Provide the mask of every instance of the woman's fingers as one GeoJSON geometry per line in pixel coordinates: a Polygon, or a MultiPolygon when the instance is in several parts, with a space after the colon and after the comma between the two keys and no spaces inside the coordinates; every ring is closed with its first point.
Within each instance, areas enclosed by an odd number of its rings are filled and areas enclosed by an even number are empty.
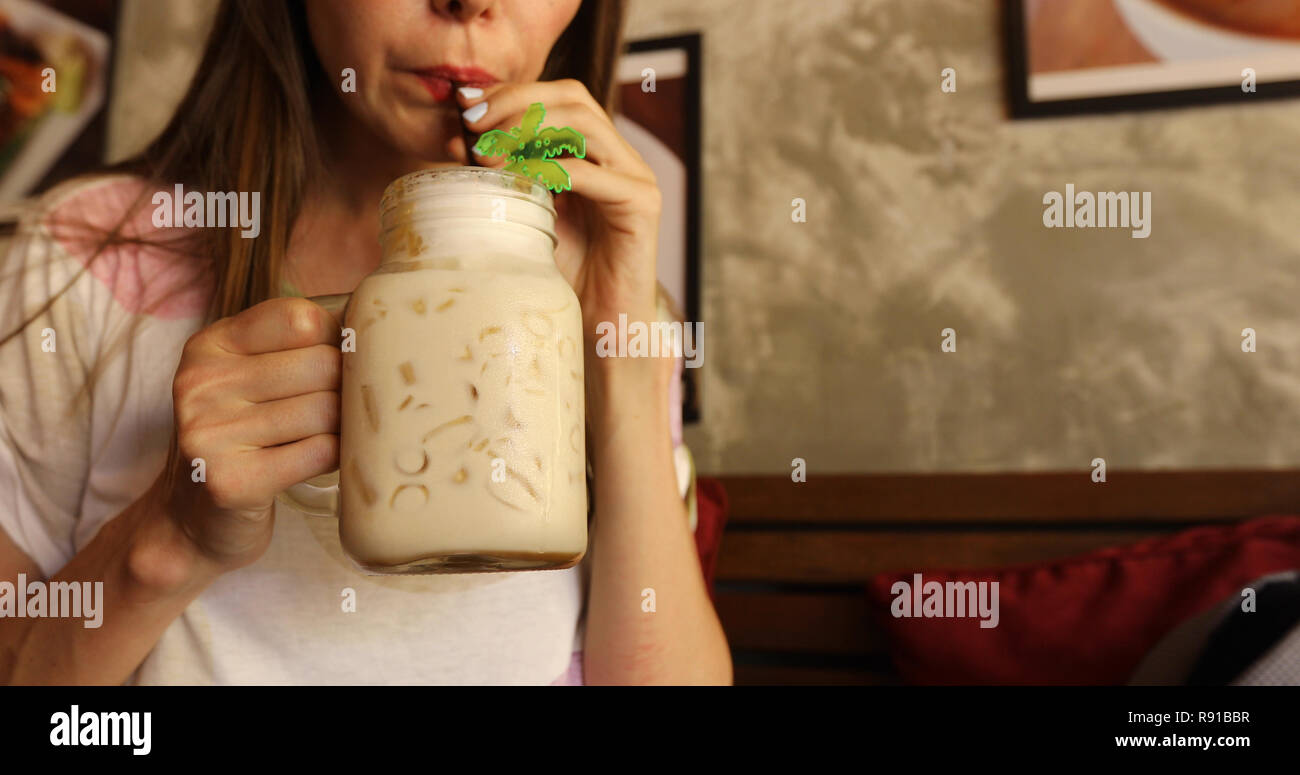
{"type": "MultiPolygon", "coordinates": [[[[463,119],[475,134],[481,135],[493,129],[507,131],[522,124],[525,113],[534,102],[542,102],[547,110],[542,123],[543,127],[572,128],[585,137],[585,158],[640,179],[653,179],[652,174],[638,152],[626,142],[605,113],[581,86],[582,97],[574,97],[572,88],[555,89],[554,83],[499,86],[497,91],[475,100],[462,100],[462,104],[487,105],[487,110],[479,114],[471,113],[463,119]],[[567,97],[567,101],[547,102],[545,92],[567,97]]],[[[498,167],[505,165],[504,157],[486,157],[475,154],[476,159],[487,166],[498,167]]]]}
{"type": "Polygon", "coordinates": [[[337,434],[325,433],[305,438],[290,444],[262,449],[253,453],[272,472],[271,491],[277,493],[296,483],[339,469],[340,438],[337,434]]]}
{"type": "Polygon", "coordinates": [[[336,390],[341,383],[342,355],[337,345],[314,345],[310,347],[246,356],[234,356],[226,354],[203,358],[201,363],[185,368],[182,388],[196,388],[189,391],[196,409],[206,412],[213,411],[214,407],[261,403],[326,390],[336,390]]]}
{"type": "Polygon", "coordinates": [[[304,348],[261,354],[250,357],[246,369],[241,371],[242,381],[237,390],[238,397],[252,403],[269,402],[321,391],[336,390],[341,383],[342,353],[337,345],[320,344],[304,348]]]}
{"type": "Polygon", "coordinates": [[[322,434],[338,434],[340,418],[340,394],[332,389],[251,405],[240,411],[228,430],[240,439],[241,443],[261,448],[275,446],[322,434]]]}
{"type": "MultiPolygon", "coordinates": [[[[603,167],[589,160],[558,156],[554,161],[560,162],[570,176],[573,191],[598,204],[610,206],[614,212],[625,211],[630,214],[645,214],[657,218],[662,209],[662,194],[653,178],[648,180],[629,177],[611,169],[603,167]]],[[[448,145],[448,150],[459,160],[463,160],[465,147],[463,140],[455,137],[448,145]]]]}
{"type": "Polygon", "coordinates": [[[608,116],[581,82],[573,79],[524,83],[500,83],[481,88],[482,95],[467,97],[464,89],[458,90],[456,98],[463,110],[485,103],[488,107],[472,114],[471,126],[477,126],[486,118],[489,126],[494,125],[499,118],[507,115],[522,114],[532,103],[541,102],[547,107],[548,113],[552,106],[569,103],[584,104],[609,122],[608,116]]]}
{"type": "Polygon", "coordinates": [[[661,192],[653,179],[648,180],[632,178],[584,159],[565,158],[559,160],[570,174],[573,191],[596,203],[607,206],[615,213],[625,209],[629,213],[645,214],[657,218],[661,210],[662,200],[661,192]]]}
{"type": "Polygon", "coordinates": [[[230,506],[258,505],[262,502],[273,499],[276,494],[295,484],[337,469],[339,464],[339,438],[336,434],[324,433],[297,440],[291,443],[244,452],[236,456],[238,473],[238,482],[229,487],[236,494],[230,500],[230,506]]]}
{"type": "MultiPolygon", "coordinates": [[[[648,167],[623,140],[613,125],[601,120],[587,106],[568,104],[547,109],[542,125],[560,128],[573,128],[585,137],[585,151],[584,158],[633,177],[643,178],[651,175],[648,167]]],[[[506,129],[521,125],[525,113],[505,115],[498,128],[506,129]]],[[[575,158],[567,154],[555,158],[564,159],[575,158]]]]}
{"type": "MultiPolygon", "coordinates": [[[[611,169],[599,165],[587,159],[579,159],[568,157],[558,157],[552,161],[560,162],[570,176],[573,191],[599,204],[609,205],[619,209],[626,208],[630,212],[643,212],[658,215],[662,205],[662,195],[655,181],[629,177],[611,169]]],[[[455,137],[448,145],[448,150],[459,160],[463,160],[465,147],[463,140],[455,137]]],[[[497,167],[504,166],[500,159],[496,159],[497,167]]]]}
{"type": "Polygon", "coordinates": [[[267,300],[214,324],[214,337],[217,345],[231,354],[250,355],[307,347],[318,344],[338,344],[342,331],[337,320],[322,308],[307,299],[295,297],[284,297],[267,300]]]}

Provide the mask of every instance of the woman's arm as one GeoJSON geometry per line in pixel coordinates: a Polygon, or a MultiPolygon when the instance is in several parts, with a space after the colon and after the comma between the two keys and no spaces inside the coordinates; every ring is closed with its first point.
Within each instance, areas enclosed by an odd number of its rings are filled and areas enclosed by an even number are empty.
{"type": "MultiPolygon", "coordinates": [[[[338,468],[338,390],[341,360],[338,323],[319,307],[306,299],[276,298],[203,328],[186,342],[172,386],[175,440],[161,474],[140,498],[101,528],[94,539],[70,560],[52,581],[103,582],[103,616],[100,628],[85,628],[83,619],[0,619],[0,683],[122,683],[143,661],[168,626],[218,575],[256,562],[271,541],[275,495],[292,484],[338,468]],[[206,462],[203,481],[193,482],[190,462],[201,459],[206,462]]],[[[34,565],[7,534],[0,550],[0,581],[34,565]]]]}
{"type": "MultiPolygon", "coordinates": [[[[129,678],[161,637],[166,628],[220,572],[216,563],[200,554],[159,504],[161,477],[150,490],[102,528],[96,537],[50,581],[103,582],[99,628],[86,628],[82,618],[0,618],[0,684],[121,684],[129,678]]],[[[0,580],[17,584],[19,572],[26,574],[28,582],[42,580],[39,568],[0,529],[0,580]]]]}
{"type": "MultiPolygon", "coordinates": [[[[586,395],[595,479],[595,523],[592,536],[592,573],[584,645],[584,677],[588,683],[731,683],[731,665],[726,639],[708,596],[684,505],[678,494],[671,445],[668,390],[674,362],[669,358],[595,358],[596,327],[627,314],[629,321],[658,321],[655,298],[657,239],[662,197],[652,170],[619,133],[606,112],[579,81],[568,80],[498,85],[457,93],[462,108],[479,107],[465,127],[477,134],[519,126],[532,103],[543,102],[549,124],[575,129],[585,137],[585,158],[562,158],[577,199],[564,195],[556,198],[558,243],[555,262],[573,287],[582,307],[586,353],[586,395]],[[655,612],[642,611],[642,592],[650,588],[655,596],[655,612]]],[[[458,159],[467,158],[464,139],[453,136],[447,150],[458,159]]],[[[478,162],[491,167],[505,166],[503,158],[477,156],[478,162]]]]}
{"type": "Polygon", "coordinates": [[[685,506],[678,492],[671,444],[668,391],[673,370],[670,358],[593,358],[588,358],[588,399],[593,445],[593,468],[596,476],[591,589],[588,605],[584,650],[584,677],[587,684],[731,684],[732,669],[728,645],[706,589],[685,506]],[[653,589],[656,610],[644,612],[642,591],[653,589]]]}

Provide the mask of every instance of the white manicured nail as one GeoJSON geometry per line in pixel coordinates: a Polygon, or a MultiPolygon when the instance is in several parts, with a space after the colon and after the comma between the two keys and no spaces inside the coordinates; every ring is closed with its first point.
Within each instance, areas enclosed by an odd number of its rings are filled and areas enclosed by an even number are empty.
{"type": "Polygon", "coordinates": [[[463,116],[466,121],[470,123],[476,122],[484,116],[488,108],[488,102],[483,102],[471,107],[463,112],[463,116]]]}
{"type": "Polygon", "coordinates": [[[468,99],[476,99],[483,96],[484,92],[481,88],[466,86],[458,88],[458,92],[464,97],[468,99]]]}

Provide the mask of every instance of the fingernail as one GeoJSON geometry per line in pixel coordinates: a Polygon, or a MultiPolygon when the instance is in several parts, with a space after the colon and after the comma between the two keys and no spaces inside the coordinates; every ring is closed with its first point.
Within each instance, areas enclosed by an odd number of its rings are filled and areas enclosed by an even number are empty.
{"type": "Polygon", "coordinates": [[[463,112],[463,116],[466,121],[470,123],[476,122],[484,116],[488,108],[488,102],[483,102],[469,108],[463,112]]]}
{"type": "Polygon", "coordinates": [[[466,86],[458,88],[458,92],[467,99],[476,99],[483,96],[484,92],[481,88],[466,86]]]}

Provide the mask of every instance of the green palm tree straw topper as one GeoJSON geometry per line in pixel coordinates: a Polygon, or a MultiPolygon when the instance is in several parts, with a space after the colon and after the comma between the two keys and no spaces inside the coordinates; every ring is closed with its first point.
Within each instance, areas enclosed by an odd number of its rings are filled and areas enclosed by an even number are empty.
{"type": "Polygon", "coordinates": [[[569,173],[553,158],[567,152],[578,158],[585,158],[585,137],[572,128],[540,127],[546,112],[543,104],[539,102],[531,105],[524,115],[521,126],[508,131],[490,130],[481,136],[474,147],[479,154],[487,157],[506,156],[509,163],[504,169],[539,181],[555,194],[572,189],[569,173]]]}

